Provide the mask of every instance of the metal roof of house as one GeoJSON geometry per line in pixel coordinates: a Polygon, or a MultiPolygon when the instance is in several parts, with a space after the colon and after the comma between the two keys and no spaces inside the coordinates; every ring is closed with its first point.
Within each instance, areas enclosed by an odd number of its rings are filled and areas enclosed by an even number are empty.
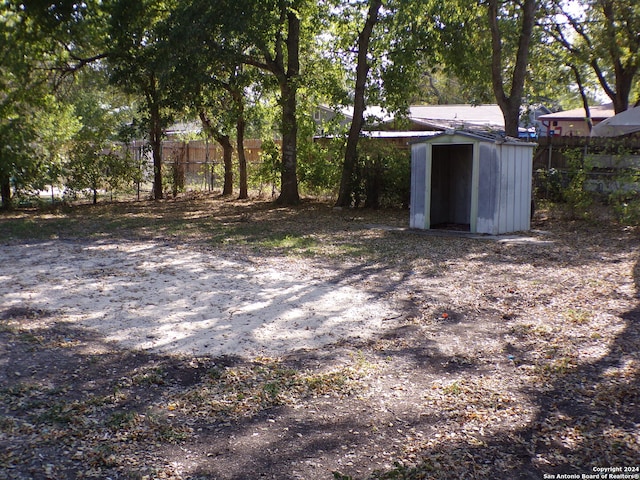
{"type": "Polygon", "coordinates": [[[202,123],[198,121],[192,121],[188,122],[177,122],[170,126],[165,130],[165,135],[178,135],[197,134],[202,132],[202,123]]]}
{"type": "Polygon", "coordinates": [[[372,138],[416,138],[429,137],[437,135],[443,132],[438,131],[395,131],[362,131],[361,134],[363,137],[372,138]]]}
{"type": "Polygon", "coordinates": [[[602,121],[597,124],[591,131],[591,136],[612,137],[626,135],[640,131],[640,107],[632,107],[627,110],[602,121]]]}
{"type": "MultiPolygon", "coordinates": [[[[563,120],[568,121],[584,120],[586,118],[586,114],[584,108],[578,108],[574,109],[552,113],[539,116],[538,119],[542,121],[559,121],[563,120]]],[[[615,115],[613,104],[609,102],[609,104],[598,105],[589,107],[591,118],[594,120],[603,120],[615,115]]]]}
{"type": "MultiPolygon", "coordinates": [[[[504,129],[504,119],[500,107],[496,104],[479,105],[461,104],[454,104],[450,105],[410,105],[407,118],[416,123],[437,128],[469,128],[480,127],[496,129],[504,129]]],[[[365,119],[376,119],[382,122],[388,122],[394,120],[394,115],[379,106],[368,106],[364,113],[365,119]]],[[[351,119],[353,115],[353,107],[342,107],[339,112],[347,119],[351,119]]],[[[331,112],[331,107],[325,109],[331,112]]]]}
{"type": "Polygon", "coordinates": [[[497,104],[478,105],[460,104],[454,104],[452,105],[415,105],[410,107],[409,112],[409,118],[417,123],[446,128],[460,128],[487,127],[497,129],[504,129],[504,120],[503,113],[497,104]]]}

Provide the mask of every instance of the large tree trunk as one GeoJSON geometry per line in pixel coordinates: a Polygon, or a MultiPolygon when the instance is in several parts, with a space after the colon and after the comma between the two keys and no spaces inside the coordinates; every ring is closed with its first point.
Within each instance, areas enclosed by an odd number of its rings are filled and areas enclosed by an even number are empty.
{"type": "Polygon", "coordinates": [[[505,122],[505,135],[517,138],[519,134],[519,117],[528,63],[529,51],[535,19],[535,14],[537,7],[537,0],[524,0],[522,7],[522,20],[515,65],[513,69],[511,81],[511,89],[507,97],[504,87],[502,49],[502,40],[498,22],[500,4],[499,0],[488,0],[488,17],[491,33],[492,52],[491,67],[493,90],[498,104],[502,110],[505,122]]]}
{"type": "MultiPolygon", "coordinates": [[[[281,97],[282,113],[282,155],[281,192],[275,203],[282,205],[296,205],[300,203],[297,174],[297,86],[300,69],[299,55],[300,45],[300,20],[296,12],[290,10],[286,13],[288,28],[288,33],[286,41],[287,57],[286,73],[282,67],[283,74],[279,79],[281,97]]],[[[282,56],[278,55],[277,63],[284,62],[282,56]]]]}
{"type": "Polygon", "coordinates": [[[298,190],[297,169],[297,144],[296,93],[297,87],[287,84],[281,86],[282,102],[282,121],[283,127],[282,150],[281,191],[276,203],[283,205],[297,205],[300,201],[298,190]]]}
{"type": "MultiPolygon", "coordinates": [[[[609,52],[613,61],[615,76],[615,92],[611,92],[610,89],[604,89],[612,100],[615,114],[621,113],[627,110],[629,106],[629,98],[639,66],[637,61],[628,61],[634,57],[630,55],[629,58],[624,58],[626,49],[621,48],[616,37],[616,33],[614,25],[619,24],[619,20],[618,16],[620,12],[617,12],[613,0],[608,0],[600,3],[604,15],[607,20],[605,23],[605,34],[608,39],[609,47],[609,52]]],[[[601,84],[606,84],[605,76],[597,71],[601,84]]],[[[630,31],[635,32],[632,28],[630,31]]]]}
{"type": "Polygon", "coordinates": [[[9,177],[3,175],[0,179],[0,195],[2,203],[2,209],[7,210],[11,209],[12,205],[11,184],[9,177]]]}
{"type": "Polygon", "coordinates": [[[364,120],[366,80],[370,68],[367,59],[370,38],[374,27],[378,20],[378,13],[382,4],[382,0],[371,0],[366,22],[358,38],[358,57],[357,61],[354,106],[354,112],[347,140],[339,192],[336,206],[345,207],[351,206],[354,187],[354,175],[357,158],[357,147],[359,138],[364,120]]]}
{"type": "Polygon", "coordinates": [[[635,78],[635,71],[631,75],[623,69],[622,65],[616,64],[616,94],[611,97],[614,107],[614,112],[617,114],[626,111],[629,107],[629,99],[633,86],[635,78]]]}

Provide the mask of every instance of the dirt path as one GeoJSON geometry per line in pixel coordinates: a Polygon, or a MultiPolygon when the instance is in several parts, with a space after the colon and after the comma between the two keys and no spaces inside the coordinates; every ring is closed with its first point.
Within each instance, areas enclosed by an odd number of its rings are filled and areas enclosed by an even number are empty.
{"type": "Polygon", "coordinates": [[[24,308],[55,313],[58,321],[68,321],[75,327],[84,327],[99,331],[105,340],[114,341],[127,348],[170,354],[222,356],[227,355],[250,359],[260,356],[275,357],[292,353],[300,349],[315,349],[345,340],[358,339],[364,340],[393,326],[392,319],[400,317],[392,305],[353,284],[316,278],[312,272],[300,271],[299,262],[285,258],[271,264],[229,259],[197,250],[153,242],[85,243],[54,241],[0,247],[3,267],[0,277],[0,295],[4,308],[24,308]]]}

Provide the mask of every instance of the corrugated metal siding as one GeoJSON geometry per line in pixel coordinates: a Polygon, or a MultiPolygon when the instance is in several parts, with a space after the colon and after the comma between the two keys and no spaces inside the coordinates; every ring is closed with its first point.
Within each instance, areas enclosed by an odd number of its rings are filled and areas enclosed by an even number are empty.
{"type": "Polygon", "coordinates": [[[497,233],[506,233],[530,229],[531,181],[531,161],[532,149],[510,145],[500,145],[499,150],[501,171],[500,178],[500,185],[497,233]]]}
{"type": "Polygon", "coordinates": [[[499,186],[498,177],[500,169],[499,160],[496,149],[494,144],[486,143],[479,143],[479,167],[478,190],[478,214],[476,230],[478,233],[497,234],[497,228],[496,219],[497,213],[497,194],[499,186]]]}
{"type": "Polygon", "coordinates": [[[521,197],[522,201],[521,208],[521,217],[520,230],[525,231],[530,229],[531,225],[532,187],[533,148],[520,148],[520,162],[522,167],[522,171],[520,179],[521,197]]]}
{"type": "Polygon", "coordinates": [[[426,228],[426,219],[425,215],[426,207],[426,197],[427,193],[426,184],[426,161],[427,145],[423,143],[412,145],[411,164],[411,190],[410,213],[410,227],[422,229],[426,228]]]}
{"type": "MultiPolygon", "coordinates": [[[[477,181],[471,182],[472,196],[477,194],[477,217],[471,221],[476,233],[497,234],[524,231],[530,229],[532,161],[533,144],[499,143],[478,138],[473,147],[478,149],[477,177],[477,181]]],[[[412,145],[412,181],[410,223],[411,228],[429,228],[431,223],[431,210],[430,203],[432,186],[430,153],[434,144],[468,144],[469,136],[452,135],[412,145]]]]}

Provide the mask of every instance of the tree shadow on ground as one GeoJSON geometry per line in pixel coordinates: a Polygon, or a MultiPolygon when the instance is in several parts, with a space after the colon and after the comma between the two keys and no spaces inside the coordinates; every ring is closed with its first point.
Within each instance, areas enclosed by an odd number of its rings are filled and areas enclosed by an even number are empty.
{"type": "MultiPolygon", "coordinates": [[[[531,421],[521,428],[497,429],[495,433],[477,438],[478,442],[446,442],[421,451],[422,461],[399,465],[395,469],[377,471],[371,478],[405,480],[466,478],[519,479],[564,478],[559,475],[595,475],[601,472],[623,472],[625,467],[630,468],[627,474],[638,475],[640,451],[640,302],[636,302],[635,307],[621,315],[624,325],[607,348],[607,353],[595,361],[570,364],[554,363],[554,359],[537,371],[536,382],[531,383],[526,393],[533,403],[536,412],[531,421]]],[[[640,262],[636,262],[633,271],[636,299],[640,299],[640,262]]],[[[527,371],[527,352],[526,346],[513,351],[514,356],[523,359],[518,368],[527,371]]]]}

